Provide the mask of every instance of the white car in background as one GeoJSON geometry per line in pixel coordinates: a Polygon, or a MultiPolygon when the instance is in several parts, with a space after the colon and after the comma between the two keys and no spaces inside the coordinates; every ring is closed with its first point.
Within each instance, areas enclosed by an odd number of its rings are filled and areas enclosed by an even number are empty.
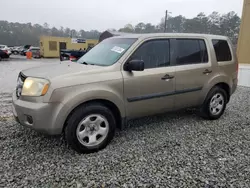
{"type": "Polygon", "coordinates": [[[17,46],[15,46],[11,49],[12,53],[13,54],[17,55],[18,54],[22,51],[23,47],[17,46]]]}
{"type": "Polygon", "coordinates": [[[4,45],[0,44],[0,49],[4,51],[10,56],[12,53],[10,48],[6,45],[4,45]]]}

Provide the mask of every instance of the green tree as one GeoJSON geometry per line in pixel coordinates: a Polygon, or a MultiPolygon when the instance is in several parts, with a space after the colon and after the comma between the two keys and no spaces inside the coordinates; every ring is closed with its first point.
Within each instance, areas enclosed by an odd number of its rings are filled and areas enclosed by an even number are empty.
{"type": "MultiPolygon", "coordinates": [[[[197,33],[207,33],[221,35],[225,35],[229,37],[235,45],[237,43],[238,33],[239,33],[241,18],[234,12],[230,12],[226,14],[221,15],[217,12],[213,12],[207,16],[203,13],[199,13],[196,17],[188,19],[181,15],[172,17],[168,14],[167,27],[167,32],[173,32],[178,33],[182,32],[197,33]]],[[[48,23],[44,23],[43,25],[37,24],[25,23],[9,22],[0,20],[0,43],[8,45],[23,45],[28,44],[35,45],[39,45],[39,40],[40,36],[44,35],[48,35],[66,37],[80,37],[88,39],[98,39],[100,35],[100,32],[96,30],[86,31],[82,29],[78,31],[74,29],[61,27],[59,29],[55,27],[50,27],[48,23]]],[[[146,23],[140,22],[134,26],[130,24],[126,25],[118,30],[122,32],[133,33],[144,33],[163,32],[165,21],[163,17],[158,24],[154,25],[150,23],[146,23]]]]}

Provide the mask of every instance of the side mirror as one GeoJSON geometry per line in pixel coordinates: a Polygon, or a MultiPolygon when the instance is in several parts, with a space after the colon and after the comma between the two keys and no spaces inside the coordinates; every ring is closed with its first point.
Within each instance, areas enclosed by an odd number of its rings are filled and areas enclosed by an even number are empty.
{"type": "Polygon", "coordinates": [[[131,72],[132,71],[143,71],[144,69],[144,61],[142,60],[132,60],[128,62],[124,65],[124,70],[127,71],[131,72]]]}

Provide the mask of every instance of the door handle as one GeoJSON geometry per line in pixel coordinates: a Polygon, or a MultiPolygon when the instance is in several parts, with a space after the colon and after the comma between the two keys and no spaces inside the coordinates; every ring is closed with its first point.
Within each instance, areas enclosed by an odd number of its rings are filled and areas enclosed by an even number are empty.
{"type": "Polygon", "coordinates": [[[212,73],[212,70],[207,69],[202,73],[204,74],[208,74],[212,73]]]}
{"type": "Polygon", "coordinates": [[[167,81],[174,78],[174,76],[166,74],[165,76],[160,79],[167,81]]]}

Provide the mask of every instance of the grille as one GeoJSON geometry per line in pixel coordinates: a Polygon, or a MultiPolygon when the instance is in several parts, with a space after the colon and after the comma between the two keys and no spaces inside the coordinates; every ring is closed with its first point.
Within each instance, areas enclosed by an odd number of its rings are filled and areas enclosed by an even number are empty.
{"type": "Polygon", "coordinates": [[[24,74],[20,72],[17,80],[16,94],[17,98],[20,98],[22,90],[23,85],[26,78],[27,78],[24,74]]]}

